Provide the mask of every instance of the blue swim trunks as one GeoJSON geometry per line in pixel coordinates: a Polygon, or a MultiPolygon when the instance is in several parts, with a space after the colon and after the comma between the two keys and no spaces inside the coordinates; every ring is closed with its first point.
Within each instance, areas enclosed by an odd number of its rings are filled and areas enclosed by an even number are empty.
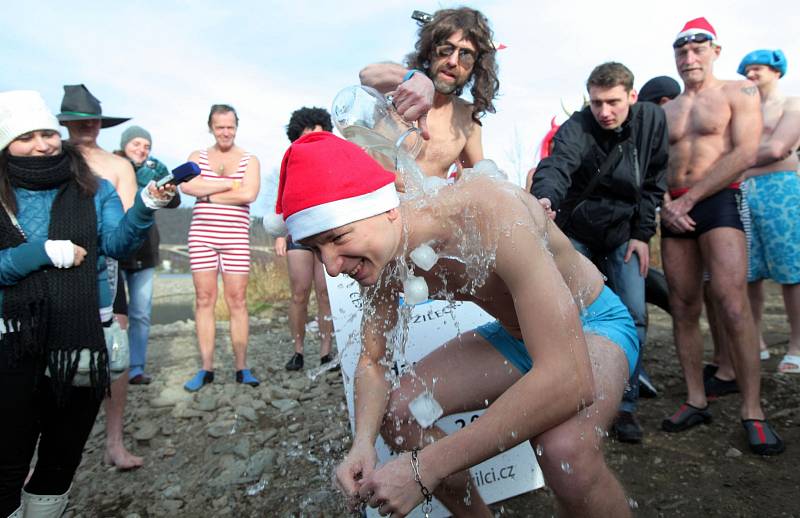
{"type": "MultiPolygon", "coordinates": [[[[639,351],[639,341],[634,323],[627,309],[616,294],[605,285],[602,291],[591,305],[580,313],[584,333],[589,333],[605,337],[620,347],[628,360],[629,376],[633,374],[637,362],[639,351]]],[[[527,373],[532,367],[532,360],[523,342],[509,334],[497,320],[477,327],[475,332],[492,344],[503,356],[523,373],[527,373]]]]}
{"type": "Polygon", "coordinates": [[[743,189],[751,214],[751,237],[749,249],[748,274],[748,282],[769,278],[780,284],[794,284],[800,282],[800,177],[794,170],[786,172],[775,172],[747,179],[743,184],[743,189]]]}

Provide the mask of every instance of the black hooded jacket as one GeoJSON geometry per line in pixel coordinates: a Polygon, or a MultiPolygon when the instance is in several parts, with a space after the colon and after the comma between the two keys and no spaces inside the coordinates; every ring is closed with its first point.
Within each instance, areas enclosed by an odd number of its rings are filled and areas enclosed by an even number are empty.
{"type": "Polygon", "coordinates": [[[596,121],[588,106],[572,115],[559,129],[553,139],[554,147],[551,155],[540,162],[533,177],[531,192],[536,198],[548,198],[557,212],[556,223],[568,236],[597,249],[610,250],[633,238],[647,243],[656,231],[655,216],[656,208],[660,206],[666,186],[666,175],[668,156],[668,135],[664,111],[660,106],[650,103],[636,103],[631,106],[627,120],[617,130],[605,130],[596,121]],[[600,178],[594,189],[581,201],[581,194],[616,145],[622,146],[622,156],[606,175],[600,178]]]}

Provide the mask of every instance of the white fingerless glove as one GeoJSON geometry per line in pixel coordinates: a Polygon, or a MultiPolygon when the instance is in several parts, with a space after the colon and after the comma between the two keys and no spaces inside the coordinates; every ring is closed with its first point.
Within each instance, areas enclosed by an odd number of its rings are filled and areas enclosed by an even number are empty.
{"type": "Polygon", "coordinates": [[[152,180],[140,191],[142,200],[148,208],[155,210],[165,207],[171,201],[174,196],[174,192],[164,192],[169,196],[164,199],[155,198],[150,192],[150,187],[155,185],[155,181],[152,180]]]}
{"type": "Polygon", "coordinates": [[[71,268],[74,263],[75,251],[74,244],[69,240],[47,240],[44,244],[46,252],[51,261],[56,268],[71,268]]]}

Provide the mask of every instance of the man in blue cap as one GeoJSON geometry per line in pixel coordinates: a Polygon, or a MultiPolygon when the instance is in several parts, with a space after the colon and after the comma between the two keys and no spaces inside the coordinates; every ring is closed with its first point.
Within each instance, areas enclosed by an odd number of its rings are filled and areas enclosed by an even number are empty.
{"type": "Polygon", "coordinates": [[[787,353],[778,366],[779,372],[799,374],[800,369],[800,178],[797,173],[799,160],[796,152],[800,141],[800,98],[786,96],[778,89],[778,82],[787,72],[787,61],[782,51],[762,49],[751,52],[742,59],[737,71],[757,85],[760,95],[764,127],[755,164],[747,172],[743,190],[751,210],[752,228],[748,274],[748,289],[756,325],[760,326],[763,303],[762,280],[768,278],[782,285],[784,301],[791,332],[787,353]]]}

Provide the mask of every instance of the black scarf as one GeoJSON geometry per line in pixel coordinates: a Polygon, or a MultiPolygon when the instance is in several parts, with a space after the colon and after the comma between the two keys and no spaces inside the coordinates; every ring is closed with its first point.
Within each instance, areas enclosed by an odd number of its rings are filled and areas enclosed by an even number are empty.
{"type": "MultiPolygon", "coordinates": [[[[98,398],[104,397],[109,389],[108,356],[102,326],[99,319],[99,300],[97,282],[97,218],[93,196],[82,192],[71,169],[71,159],[64,152],[53,157],[8,157],[7,173],[11,186],[35,191],[59,189],[51,207],[48,239],[69,240],[85,249],[88,253],[80,266],[64,269],[49,267],[33,272],[12,286],[4,288],[2,315],[7,329],[13,328],[14,332],[6,332],[0,339],[1,346],[12,348],[12,357],[19,359],[24,354],[29,354],[46,362],[59,400],[63,401],[77,370],[81,348],[91,351],[90,372],[91,384],[98,398]]],[[[3,209],[0,213],[0,249],[11,248],[24,243],[25,239],[3,209]]]]}

